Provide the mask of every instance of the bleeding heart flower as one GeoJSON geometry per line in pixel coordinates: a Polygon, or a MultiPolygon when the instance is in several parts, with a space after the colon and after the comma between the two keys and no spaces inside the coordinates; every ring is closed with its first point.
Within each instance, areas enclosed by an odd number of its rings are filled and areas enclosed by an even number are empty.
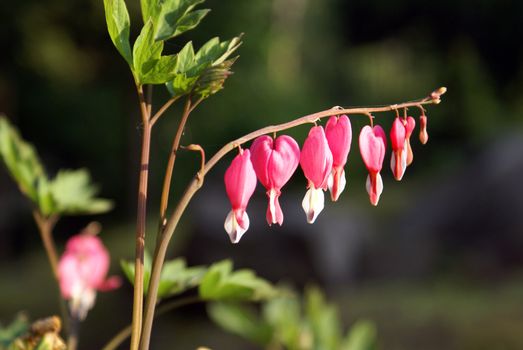
{"type": "Polygon", "coordinates": [[[350,120],[346,115],[339,116],[341,117],[332,116],[328,121],[325,128],[325,132],[329,147],[332,153],[333,159],[333,164],[332,171],[328,179],[328,186],[331,193],[331,197],[332,201],[337,201],[346,184],[346,181],[344,169],[350,149],[352,137],[352,132],[350,120]]]}
{"type": "Polygon", "coordinates": [[[280,136],[274,140],[271,136],[264,135],[256,139],[250,147],[252,161],[254,169],[259,180],[266,189],[269,200],[266,217],[269,225],[277,223],[281,226],[283,222],[283,214],[278,199],[281,193],[281,189],[289,180],[295,171],[299,163],[300,157],[300,150],[298,144],[292,137],[285,135],[280,136]]]}
{"type": "Polygon", "coordinates": [[[384,130],[378,125],[374,126],[373,128],[368,125],[362,128],[359,138],[359,145],[362,158],[369,172],[366,183],[366,188],[369,195],[371,204],[375,206],[377,205],[381,194],[383,190],[383,182],[380,174],[386,149],[386,136],[384,130]]]}
{"type": "Polygon", "coordinates": [[[422,144],[426,144],[428,141],[429,135],[428,137],[427,129],[427,125],[428,119],[427,121],[427,116],[423,114],[423,115],[420,116],[420,128],[419,137],[420,141],[422,144]]]}
{"type": "Polygon", "coordinates": [[[309,134],[304,143],[300,157],[300,164],[305,175],[308,180],[308,190],[302,202],[302,206],[307,216],[307,222],[312,224],[324,207],[324,197],[323,190],[327,190],[328,177],[332,170],[333,157],[322,126],[316,126],[310,129],[309,134]]]}
{"type": "Polygon", "coordinates": [[[407,166],[407,155],[406,132],[406,128],[404,125],[402,120],[398,117],[396,117],[392,125],[390,133],[391,142],[392,148],[391,163],[391,167],[394,177],[397,181],[401,180],[403,176],[407,166]]]}
{"type": "Polygon", "coordinates": [[[405,127],[406,135],[407,158],[407,166],[409,166],[413,161],[413,153],[412,148],[410,142],[410,138],[415,127],[416,123],[414,118],[410,116],[405,119],[403,119],[403,123],[405,127]]]}
{"type": "Polygon", "coordinates": [[[224,177],[226,190],[228,196],[232,207],[232,209],[227,216],[224,225],[224,227],[228,234],[232,243],[238,243],[241,238],[248,228],[250,222],[246,210],[248,202],[254,191],[256,186],[256,175],[251,160],[250,152],[247,148],[246,150],[240,150],[240,152],[233,160],[226,172],[224,177]]]}
{"type": "Polygon", "coordinates": [[[120,286],[121,282],[120,278],[116,276],[105,279],[109,269],[110,259],[109,253],[98,236],[87,234],[80,234],[70,238],[67,243],[65,251],[60,260],[58,266],[58,276],[61,293],[64,299],[69,300],[69,305],[72,315],[82,320],[86,317],[87,313],[94,305],[97,291],[106,291],[114,289],[120,286]]]}

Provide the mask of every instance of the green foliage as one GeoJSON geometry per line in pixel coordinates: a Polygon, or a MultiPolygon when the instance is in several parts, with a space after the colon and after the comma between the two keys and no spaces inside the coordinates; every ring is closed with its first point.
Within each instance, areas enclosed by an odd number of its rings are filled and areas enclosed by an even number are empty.
{"type": "MultiPolygon", "coordinates": [[[[177,295],[197,286],[200,282],[206,270],[204,267],[187,267],[185,260],[180,258],[165,262],[161,274],[158,292],[158,298],[160,299],[177,295]]],[[[146,250],[144,257],[144,294],[148,294],[148,290],[152,266],[152,260],[150,255],[146,250]]],[[[133,261],[129,261],[121,260],[121,266],[123,271],[131,283],[134,283],[135,266],[133,261]]]]}
{"type": "Polygon", "coordinates": [[[246,339],[269,349],[312,350],[376,350],[376,331],[374,325],[367,321],[356,322],[343,339],[341,335],[341,323],[335,306],[327,303],[319,289],[311,288],[306,291],[305,298],[301,301],[291,293],[281,293],[278,297],[267,300],[262,306],[261,312],[257,313],[245,305],[238,303],[214,303],[208,306],[208,311],[211,319],[225,329],[246,339]]]}
{"type": "Polygon", "coordinates": [[[130,29],[130,21],[128,12],[124,0],[104,0],[104,6],[108,31],[113,43],[119,52],[132,68],[132,57],[129,39],[130,29]]]}
{"type": "Polygon", "coordinates": [[[29,197],[34,202],[38,201],[38,196],[37,183],[45,179],[44,170],[33,146],[23,140],[17,131],[8,121],[4,116],[0,116],[0,154],[7,168],[11,175],[17,183],[22,193],[29,197]]]}
{"type": "Polygon", "coordinates": [[[193,11],[196,6],[204,2],[204,0],[167,0],[162,3],[158,18],[153,19],[156,25],[156,29],[155,40],[159,41],[169,39],[181,34],[191,29],[195,28],[210,10],[206,9],[193,11]]]}
{"type": "Polygon", "coordinates": [[[368,321],[357,321],[350,330],[341,347],[342,350],[374,350],[377,348],[376,335],[377,331],[375,326],[372,322],[368,321]]]}
{"type": "Polygon", "coordinates": [[[5,117],[0,116],[0,156],[4,161],[9,172],[18,185],[22,193],[26,195],[39,209],[41,213],[47,216],[52,215],[96,214],[110,210],[112,206],[111,202],[105,199],[95,198],[98,190],[91,182],[89,174],[86,169],[72,170],[61,170],[54,179],[49,179],[46,175],[43,167],[33,146],[22,139],[17,131],[8,121],[5,117]]]}
{"type": "Polygon", "coordinates": [[[14,320],[8,326],[4,327],[0,327],[0,350],[4,349],[16,339],[28,331],[29,327],[29,323],[27,317],[23,314],[18,314],[14,320]]]}
{"type": "Polygon", "coordinates": [[[194,91],[198,95],[204,98],[208,97],[222,89],[226,79],[231,73],[230,69],[237,58],[227,60],[238,48],[241,44],[241,36],[229,40],[220,42],[218,37],[213,38],[206,43],[195,53],[191,42],[187,43],[178,55],[178,61],[175,78],[167,83],[167,87],[172,96],[184,95],[194,91]]]}
{"type": "Polygon", "coordinates": [[[204,276],[199,287],[199,294],[202,299],[207,300],[245,300],[258,301],[273,298],[279,293],[270,283],[256,276],[252,270],[244,269],[232,272],[232,263],[229,259],[212,264],[204,276]]]}
{"type": "Polygon", "coordinates": [[[222,327],[229,332],[241,335],[250,341],[258,345],[264,345],[270,342],[272,335],[272,329],[269,324],[258,318],[254,310],[236,303],[218,302],[209,303],[207,310],[211,318],[222,327]]]}

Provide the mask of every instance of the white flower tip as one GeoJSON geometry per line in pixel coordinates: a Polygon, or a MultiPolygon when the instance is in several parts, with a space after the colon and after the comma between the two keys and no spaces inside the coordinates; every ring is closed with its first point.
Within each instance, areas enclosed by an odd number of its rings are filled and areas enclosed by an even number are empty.
{"type": "Polygon", "coordinates": [[[367,191],[369,195],[370,201],[373,206],[377,206],[380,198],[380,196],[383,191],[383,184],[382,179],[380,173],[377,173],[375,183],[372,183],[370,175],[367,176],[366,187],[367,191]]]}
{"type": "Polygon", "coordinates": [[[244,224],[243,227],[238,223],[234,214],[234,211],[231,210],[227,216],[224,225],[224,227],[229,236],[231,243],[235,244],[239,242],[243,235],[248,229],[250,224],[249,218],[246,212],[243,212],[242,219],[244,224]]]}
{"type": "Polygon", "coordinates": [[[314,223],[319,214],[324,208],[324,196],[322,188],[316,189],[311,187],[306,193],[302,202],[302,206],[306,214],[307,218],[307,222],[310,224],[314,223]]]}

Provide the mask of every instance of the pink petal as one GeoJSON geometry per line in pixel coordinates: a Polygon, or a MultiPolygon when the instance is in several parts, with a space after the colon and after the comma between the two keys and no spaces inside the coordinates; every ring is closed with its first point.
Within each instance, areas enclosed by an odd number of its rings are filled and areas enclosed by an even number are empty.
{"type": "Polygon", "coordinates": [[[268,192],[267,194],[269,198],[269,202],[267,210],[266,217],[269,226],[277,223],[281,226],[283,223],[283,213],[279,203],[279,199],[280,193],[273,189],[268,192]]]}
{"type": "Polygon", "coordinates": [[[370,173],[375,173],[381,171],[386,149],[386,140],[385,133],[381,127],[377,125],[372,128],[368,126],[363,127],[360,133],[359,140],[360,153],[365,164],[370,173]]]}
{"type": "Polygon", "coordinates": [[[98,286],[98,290],[103,291],[109,291],[120,287],[122,283],[121,277],[117,276],[111,276],[106,280],[98,286]]]}
{"type": "Polygon", "coordinates": [[[414,118],[410,116],[408,118],[407,116],[406,122],[404,119],[404,123],[406,132],[406,137],[407,139],[410,138],[412,133],[415,128],[416,123],[414,118]]]}
{"type": "Polygon", "coordinates": [[[347,161],[347,159],[350,149],[352,137],[352,132],[350,120],[346,115],[339,116],[341,117],[332,116],[328,121],[325,128],[325,132],[328,144],[333,156],[333,167],[338,167],[343,168],[347,161]]]}
{"type": "Polygon", "coordinates": [[[391,143],[393,151],[399,150],[404,148],[406,137],[406,130],[402,120],[398,117],[397,116],[393,122],[390,134],[391,143]]]}
{"type": "Polygon", "coordinates": [[[320,126],[316,126],[310,129],[309,134],[304,143],[300,157],[300,164],[306,177],[315,188],[326,188],[327,184],[327,180],[332,168],[332,163],[333,161],[332,154],[328,146],[328,142],[325,136],[324,129],[320,126]]]}
{"type": "Polygon", "coordinates": [[[428,137],[427,128],[427,123],[428,121],[426,116],[424,115],[423,115],[419,117],[420,123],[420,128],[419,137],[420,141],[422,144],[426,144],[428,141],[429,135],[428,137]]]}
{"type": "Polygon", "coordinates": [[[233,210],[246,209],[248,202],[254,191],[256,186],[256,174],[250,159],[250,151],[246,149],[236,156],[227,170],[224,177],[227,195],[228,195],[233,210]]]}

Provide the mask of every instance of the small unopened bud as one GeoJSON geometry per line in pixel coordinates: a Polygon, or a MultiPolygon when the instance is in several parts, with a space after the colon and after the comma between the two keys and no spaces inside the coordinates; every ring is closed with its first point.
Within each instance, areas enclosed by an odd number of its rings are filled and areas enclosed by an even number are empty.
{"type": "Polygon", "coordinates": [[[440,87],[440,88],[432,92],[430,96],[433,101],[435,104],[439,104],[441,102],[440,99],[441,95],[445,94],[447,90],[447,88],[445,87],[440,87]]]}
{"type": "Polygon", "coordinates": [[[421,115],[420,118],[420,128],[419,137],[420,141],[422,144],[426,144],[428,141],[429,135],[428,137],[427,128],[427,116],[425,115],[421,115]]]}

